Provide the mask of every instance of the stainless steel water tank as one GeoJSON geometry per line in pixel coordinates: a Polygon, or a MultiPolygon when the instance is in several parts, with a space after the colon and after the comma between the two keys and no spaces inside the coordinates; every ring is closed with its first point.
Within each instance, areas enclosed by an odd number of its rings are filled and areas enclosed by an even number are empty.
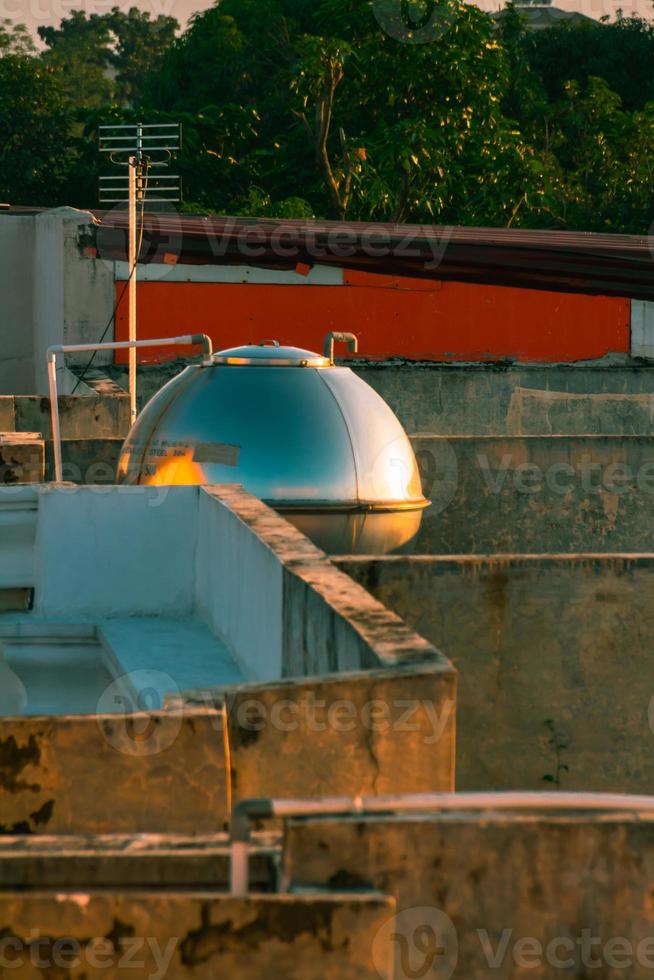
{"type": "Polygon", "coordinates": [[[350,369],[333,364],[334,340],[345,341],[356,351],[356,338],[349,334],[328,334],[324,356],[273,341],[221,351],[202,364],[189,366],[156,394],[142,412],[123,446],[118,469],[119,483],[161,485],[238,483],[280,512],[321,547],[332,553],[385,553],[401,547],[416,535],[427,500],[423,496],[415,454],[399,421],[381,397],[350,369]]]}

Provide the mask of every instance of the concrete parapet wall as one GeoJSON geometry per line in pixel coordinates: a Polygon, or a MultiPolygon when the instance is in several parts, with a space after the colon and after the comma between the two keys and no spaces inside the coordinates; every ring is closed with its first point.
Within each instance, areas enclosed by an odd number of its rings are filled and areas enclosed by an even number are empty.
{"type": "Polygon", "coordinates": [[[649,434],[654,428],[654,367],[624,359],[615,363],[602,362],[586,365],[493,365],[415,364],[404,362],[377,364],[358,361],[353,365],[355,371],[389,403],[408,431],[455,435],[633,434],[649,434]]]}
{"type": "MultiPolygon", "coordinates": [[[[201,589],[213,573],[223,590],[220,610],[216,612],[216,623],[233,623],[233,628],[247,632],[247,642],[241,640],[240,649],[250,647],[257,662],[265,662],[270,654],[271,671],[261,679],[284,676],[297,678],[334,672],[435,663],[445,670],[452,669],[441,653],[333,565],[326,555],[277,513],[239,487],[226,485],[206,488],[206,508],[211,508],[212,496],[220,503],[220,547],[206,543],[210,537],[205,536],[198,577],[201,589]],[[266,617],[268,606],[261,588],[273,590],[273,601],[280,604],[281,616],[266,617]],[[244,578],[254,585],[251,594],[243,594],[243,579],[233,575],[244,558],[248,563],[244,578]]],[[[207,526],[208,512],[202,526],[207,526]]]]}
{"type": "MultiPolygon", "coordinates": [[[[360,672],[264,685],[246,685],[221,692],[188,692],[182,696],[182,704],[205,705],[213,699],[228,711],[233,798],[277,796],[318,799],[327,795],[373,795],[453,790],[456,728],[456,676],[450,667],[436,664],[429,666],[360,672]]],[[[170,703],[177,711],[181,707],[177,699],[170,703]]]]}
{"type": "Polygon", "coordinates": [[[556,552],[649,552],[654,550],[654,436],[589,436],[443,437],[424,435],[411,438],[421,467],[425,494],[434,502],[425,514],[414,548],[416,553],[441,554],[541,553],[556,552]]]}
{"type": "MultiPolygon", "coordinates": [[[[123,438],[127,435],[130,425],[129,396],[125,393],[106,395],[59,395],[60,426],[62,439],[89,439],[93,440],[123,438]]],[[[50,402],[48,397],[32,395],[0,395],[0,431],[38,432],[46,439],[51,439],[51,421],[50,402]]]]}
{"type": "Polygon", "coordinates": [[[45,458],[45,448],[43,440],[39,438],[38,433],[0,433],[0,484],[8,485],[19,484],[32,484],[42,482],[44,478],[45,458]]]}
{"type": "Polygon", "coordinates": [[[261,977],[294,980],[392,980],[392,945],[376,937],[394,910],[394,900],[381,895],[256,896],[240,899],[216,895],[214,891],[122,892],[71,893],[5,893],[0,896],[0,934],[3,938],[3,961],[12,963],[7,972],[26,978],[65,976],[75,980],[131,976],[153,980],[175,978],[249,980],[261,977]]]}
{"type": "Polygon", "coordinates": [[[654,969],[654,932],[651,913],[651,883],[654,872],[654,825],[650,817],[635,815],[504,814],[497,810],[428,816],[346,819],[325,818],[290,823],[285,841],[285,879],[291,887],[381,888],[396,897],[399,914],[394,924],[398,966],[411,962],[413,971],[438,963],[438,976],[485,980],[513,980],[525,976],[546,980],[560,976],[608,978],[622,976],[644,980],[654,969]],[[422,936],[432,937],[432,944],[417,941],[422,936]]]}
{"type": "Polygon", "coordinates": [[[553,783],[564,789],[648,793],[654,791],[654,679],[650,665],[654,635],[654,555],[582,555],[350,558],[339,561],[340,567],[447,653],[459,672],[457,789],[544,789],[553,783]]]}
{"type": "Polygon", "coordinates": [[[223,830],[227,817],[225,767],[220,714],[208,709],[193,711],[188,709],[182,713],[162,712],[130,715],[0,718],[0,834],[91,834],[156,832],[207,833],[223,830]]]}
{"type": "MultiPolygon", "coordinates": [[[[194,834],[166,834],[52,835],[42,834],[26,836],[0,835],[0,891],[35,889],[39,890],[64,889],[79,891],[99,886],[119,891],[124,888],[155,889],[166,888],[229,891],[231,847],[228,833],[194,834]]],[[[252,834],[249,865],[251,891],[270,893],[276,890],[278,877],[279,835],[273,832],[252,834]]]]}

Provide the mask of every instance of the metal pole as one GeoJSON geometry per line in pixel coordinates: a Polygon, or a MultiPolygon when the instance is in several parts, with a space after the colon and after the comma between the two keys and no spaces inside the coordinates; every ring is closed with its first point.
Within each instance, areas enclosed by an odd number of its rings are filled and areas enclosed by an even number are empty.
{"type": "Polygon", "coordinates": [[[61,445],[56,372],[56,352],[52,350],[48,350],[47,355],[47,367],[49,384],[51,411],[51,424],[53,444],[55,477],[56,482],[62,482],[62,452],[61,445]]]}
{"type": "Polygon", "coordinates": [[[249,889],[249,842],[237,841],[231,845],[230,889],[231,895],[237,897],[244,897],[248,895],[249,889]]]}
{"type": "MultiPolygon", "coordinates": [[[[130,342],[136,342],[136,312],[137,290],[136,247],[136,179],[138,163],[138,156],[130,156],[128,168],[129,178],[129,200],[128,204],[129,214],[128,271],[129,278],[128,301],[128,336],[130,342]]],[[[129,351],[129,377],[130,411],[132,425],[136,421],[137,413],[136,388],[136,367],[137,363],[136,348],[132,347],[129,351]]]]}

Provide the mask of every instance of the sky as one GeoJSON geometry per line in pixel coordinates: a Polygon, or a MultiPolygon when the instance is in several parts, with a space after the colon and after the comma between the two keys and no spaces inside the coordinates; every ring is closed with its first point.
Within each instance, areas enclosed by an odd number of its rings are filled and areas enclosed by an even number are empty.
{"type": "MultiPolygon", "coordinates": [[[[204,2],[196,0],[0,0],[0,18],[8,18],[13,21],[25,23],[35,35],[38,25],[56,25],[74,9],[84,9],[88,14],[108,12],[114,5],[126,10],[135,5],[155,17],[159,14],[172,15],[184,26],[192,13],[211,6],[211,0],[204,2]]],[[[636,14],[650,18],[654,15],[652,0],[566,0],[553,0],[554,5],[566,10],[576,10],[597,19],[603,16],[613,18],[620,7],[625,15],[636,14]]],[[[478,0],[479,6],[487,10],[495,10],[503,6],[502,0],[478,0]]]]}

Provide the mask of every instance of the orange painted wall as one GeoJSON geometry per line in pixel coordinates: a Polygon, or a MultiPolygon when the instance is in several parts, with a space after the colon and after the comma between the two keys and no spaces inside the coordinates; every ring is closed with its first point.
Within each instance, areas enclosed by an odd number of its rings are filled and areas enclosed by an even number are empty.
{"type": "MultiPolygon", "coordinates": [[[[361,354],[375,358],[396,357],[442,361],[479,361],[509,358],[520,361],[554,362],[598,358],[610,352],[629,352],[630,337],[630,304],[629,299],[554,293],[503,287],[394,278],[346,271],[344,286],[183,283],[152,282],[138,284],[139,337],[143,339],[202,331],[212,336],[216,349],[272,338],[288,344],[321,351],[324,334],[330,330],[350,331],[359,335],[361,354]]],[[[158,361],[186,353],[183,348],[139,351],[141,361],[158,361]]],[[[116,339],[127,340],[127,300],[126,296],[117,312],[116,339]]],[[[121,296],[124,284],[116,283],[116,301],[121,296]]],[[[118,359],[126,361],[126,352],[118,352],[118,359]]]]}

